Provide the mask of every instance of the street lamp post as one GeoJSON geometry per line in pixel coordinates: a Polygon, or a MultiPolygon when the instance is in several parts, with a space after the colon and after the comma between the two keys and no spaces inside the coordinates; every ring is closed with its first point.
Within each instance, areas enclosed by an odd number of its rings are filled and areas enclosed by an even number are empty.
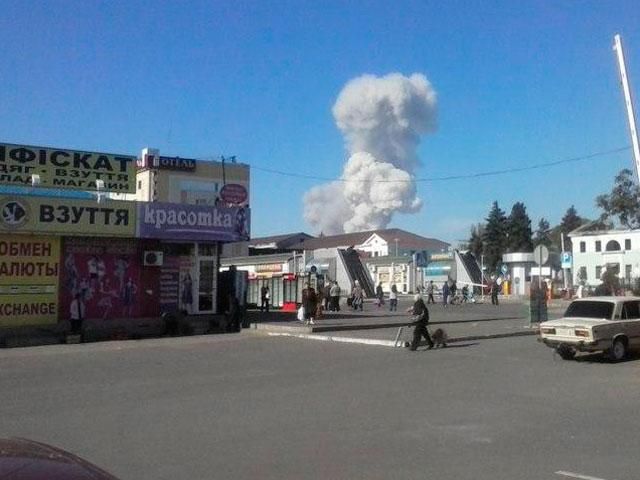
{"type": "Polygon", "coordinates": [[[483,303],[484,301],[484,256],[485,255],[481,254],[481,286],[481,297],[483,303]]]}

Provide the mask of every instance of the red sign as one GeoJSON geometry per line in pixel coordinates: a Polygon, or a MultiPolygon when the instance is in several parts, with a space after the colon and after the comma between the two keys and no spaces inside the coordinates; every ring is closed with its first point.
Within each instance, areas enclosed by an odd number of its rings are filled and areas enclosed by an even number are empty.
{"type": "Polygon", "coordinates": [[[243,185],[237,184],[227,184],[223,186],[220,192],[220,196],[223,201],[228,203],[235,204],[241,204],[245,202],[248,198],[248,194],[247,190],[243,185]]]}

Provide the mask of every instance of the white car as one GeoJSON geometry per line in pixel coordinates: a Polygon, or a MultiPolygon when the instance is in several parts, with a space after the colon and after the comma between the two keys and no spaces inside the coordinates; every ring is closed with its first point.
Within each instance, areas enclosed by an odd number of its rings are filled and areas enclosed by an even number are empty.
{"type": "Polygon", "coordinates": [[[619,361],[625,358],[630,350],[640,348],[640,297],[612,297],[602,296],[575,300],[570,304],[562,318],[541,323],[538,340],[550,347],[555,349],[564,360],[573,359],[577,352],[597,352],[602,351],[615,361],[619,361]]]}

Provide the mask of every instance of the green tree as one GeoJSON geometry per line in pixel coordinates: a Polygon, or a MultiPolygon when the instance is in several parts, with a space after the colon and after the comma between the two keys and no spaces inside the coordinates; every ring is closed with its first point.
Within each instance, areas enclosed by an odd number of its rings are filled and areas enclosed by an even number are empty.
{"type": "Polygon", "coordinates": [[[468,248],[478,261],[483,253],[484,246],[483,244],[484,224],[480,223],[471,227],[471,231],[470,238],[468,242],[468,248]]]}
{"type": "Polygon", "coordinates": [[[571,251],[572,247],[571,239],[568,236],[569,233],[589,221],[579,216],[574,206],[573,205],[568,208],[563,217],[560,224],[552,228],[549,235],[552,243],[551,248],[560,252],[562,243],[561,238],[562,234],[564,234],[565,247],[565,251],[571,251]]]}
{"type": "Polygon", "coordinates": [[[496,272],[502,261],[502,255],[506,252],[507,239],[506,230],[507,220],[504,212],[499,207],[497,201],[494,201],[488,217],[485,224],[485,229],[483,237],[484,243],[484,248],[485,264],[488,268],[488,274],[496,272]]]}
{"type": "Polygon", "coordinates": [[[534,245],[538,245],[542,244],[548,247],[550,247],[552,243],[551,236],[551,231],[550,226],[548,221],[543,217],[539,221],[537,230],[536,231],[533,240],[534,245]]]}
{"type": "Polygon", "coordinates": [[[518,202],[513,205],[511,213],[508,218],[506,227],[507,235],[507,250],[511,252],[531,252],[533,249],[532,238],[531,221],[526,211],[525,205],[521,202],[518,202]]]}
{"type": "Polygon", "coordinates": [[[640,227],[640,188],[636,183],[631,170],[627,169],[622,169],[615,178],[614,186],[609,194],[602,194],[596,198],[596,204],[602,211],[600,219],[602,223],[608,223],[612,218],[616,218],[624,226],[630,229],[635,229],[640,227]]]}

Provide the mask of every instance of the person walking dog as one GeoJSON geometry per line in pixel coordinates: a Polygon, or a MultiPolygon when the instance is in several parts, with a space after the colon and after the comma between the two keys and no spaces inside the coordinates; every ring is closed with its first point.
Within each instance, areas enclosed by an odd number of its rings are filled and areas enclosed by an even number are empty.
{"type": "Polygon", "coordinates": [[[413,324],[415,327],[412,341],[410,345],[410,351],[416,351],[422,337],[424,337],[428,345],[428,349],[432,349],[434,345],[427,328],[429,320],[429,315],[428,310],[422,298],[418,293],[414,297],[414,305],[408,309],[412,314],[413,324]]]}

